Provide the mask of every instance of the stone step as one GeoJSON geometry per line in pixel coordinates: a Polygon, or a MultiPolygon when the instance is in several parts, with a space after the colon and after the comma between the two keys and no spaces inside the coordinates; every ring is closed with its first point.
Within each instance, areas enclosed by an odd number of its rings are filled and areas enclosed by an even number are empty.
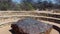
{"type": "Polygon", "coordinates": [[[23,16],[17,16],[13,17],[15,16],[11,17],[6,18],[8,17],[6,17],[0,18],[0,23],[12,22],[19,20],[18,19],[24,18],[27,17],[25,18],[29,17],[36,18],[42,20],[53,22],[58,22],[59,24],[60,20],[59,18],[49,17],[43,16],[39,16],[29,15],[25,15],[23,16]]]}
{"type": "Polygon", "coordinates": [[[56,18],[52,17],[42,16],[30,15],[17,15],[13,16],[0,16],[0,19],[5,19],[14,18],[25,17],[33,17],[42,18],[40,17],[44,18],[48,18],[51,19],[60,20],[60,18],[56,18]]]}
{"type": "Polygon", "coordinates": [[[44,11],[6,11],[4,12],[3,10],[1,13],[0,11],[0,16],[4,16],[5,14],[5,16],[14,15],[34,15],[42,13],[49,14],[55,14],[53,15],[57,14],[55,15],[60,15],[60,13],[55,13],[44,11]]]}
{"type": "Polygon", "coordinates": [[[0,13],[0,23],[2,24],[12,22],[14,22],[22,18],[27,17],[37,18],[41,20],[53,22],[58,22],[59,24],[60,20],[60,13],[55,13],[43,11],[38,11],[40,12],[36,11],[27,11],[29,12],[25,11],[3,11],[1,12],[0,13]],[[50,16],[44,16],[47,14],[48,15],[52,15],[50,16]],[[57,14],[58,17],[57,18],[55,17],[57,14]],[[44,13],[45,15],[43,15],[44,13]],[[53,16],[53,17],[52,18],[52,16],[53,16]]]}
{"type": "Polygon", "coordinates": [[[53,22],[60,24],[60,19],[59,18],[47,17],[36,17],[36,19],[42,20],[46,21],[53,22]]]}
{"type": "Polygon", "coordinates": [[[37,20],[40,21],[44,23],[48,23],[49,24],[58,26],[60,29],[60,24],[54,23],[56,22],[52,22],[41,20],[37,20]]]}
{"type": "Polygon", "coordinates": [[[54,14],[43,13],[39,13],[36,15],[41,16],[45,16],[49,17],[60,18],[60,15],[54,14]]]}

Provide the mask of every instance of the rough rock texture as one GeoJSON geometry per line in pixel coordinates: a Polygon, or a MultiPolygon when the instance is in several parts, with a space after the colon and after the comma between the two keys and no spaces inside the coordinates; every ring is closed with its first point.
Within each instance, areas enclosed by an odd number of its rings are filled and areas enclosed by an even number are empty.
{"type": "Polygon", "coordinates": [[[12,24],[11,28],[12,26],[12,29],[16,32],[14,33],[21,34],[49,34],[51,30],[52,26],[53,25],[43,23],[35,20],[31,18],[26,18],[28,19],[25,19],[21,21],[20,20],[17,22],[12,24]]]}

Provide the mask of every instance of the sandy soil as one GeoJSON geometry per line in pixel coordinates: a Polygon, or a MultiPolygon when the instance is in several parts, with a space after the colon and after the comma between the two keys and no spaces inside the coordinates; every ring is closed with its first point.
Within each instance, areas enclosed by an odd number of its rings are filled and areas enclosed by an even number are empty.
{"type": "Polygon", "coordinates": [[[11,29],[9,25],[1,28],[0,29],[0,34],[11,34],[11,32],[9,30],[11,29]]]}
{"type": "MultiPolygon", "coordinates": [[[[10,25],[7,25],[7,26],[0,28],[0,34],[13,34],[8,30],[12,30],[11,29],[10,25]]],[[[55,30],[53,28],[50,34],[60,34],[55,30]]]]}

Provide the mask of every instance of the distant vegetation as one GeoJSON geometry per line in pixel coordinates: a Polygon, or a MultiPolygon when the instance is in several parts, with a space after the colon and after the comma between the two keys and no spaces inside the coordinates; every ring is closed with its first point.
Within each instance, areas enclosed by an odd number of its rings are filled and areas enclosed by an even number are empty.
{"type": "Polygon", "coordinates": [[[11,1],[13,0],[6,0],[8,1],[2,0],[0,2],[0,10],[20,10],[18,11],[23,10],[27,10],[25,11],[34,10],[38,10],[36,9],[40,10],[44,10],[48,9],[49,10],[56,9],[60,9],[60,4],[54,4],[50,1],[51,2],[45,1],[42,2],[41,0],[36,1],[38,2],[34,2],[31,0],[22,0],[22,2],[20,3],[15,3],[11,1]]]}

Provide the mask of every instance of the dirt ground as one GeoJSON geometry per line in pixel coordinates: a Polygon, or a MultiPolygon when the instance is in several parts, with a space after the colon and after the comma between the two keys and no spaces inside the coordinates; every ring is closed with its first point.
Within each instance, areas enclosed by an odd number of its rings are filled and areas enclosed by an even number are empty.
{"type": "MultiPolygon", "coordinates": [[[[11,26],[10,25],[6,25],[8,26],[2,27],[0,29],[0,34],[13,34],[9,31],[11,30],[11,26]]],[[[60,34],[55,30],[53,28],[50,34],[60,34]]]]}

